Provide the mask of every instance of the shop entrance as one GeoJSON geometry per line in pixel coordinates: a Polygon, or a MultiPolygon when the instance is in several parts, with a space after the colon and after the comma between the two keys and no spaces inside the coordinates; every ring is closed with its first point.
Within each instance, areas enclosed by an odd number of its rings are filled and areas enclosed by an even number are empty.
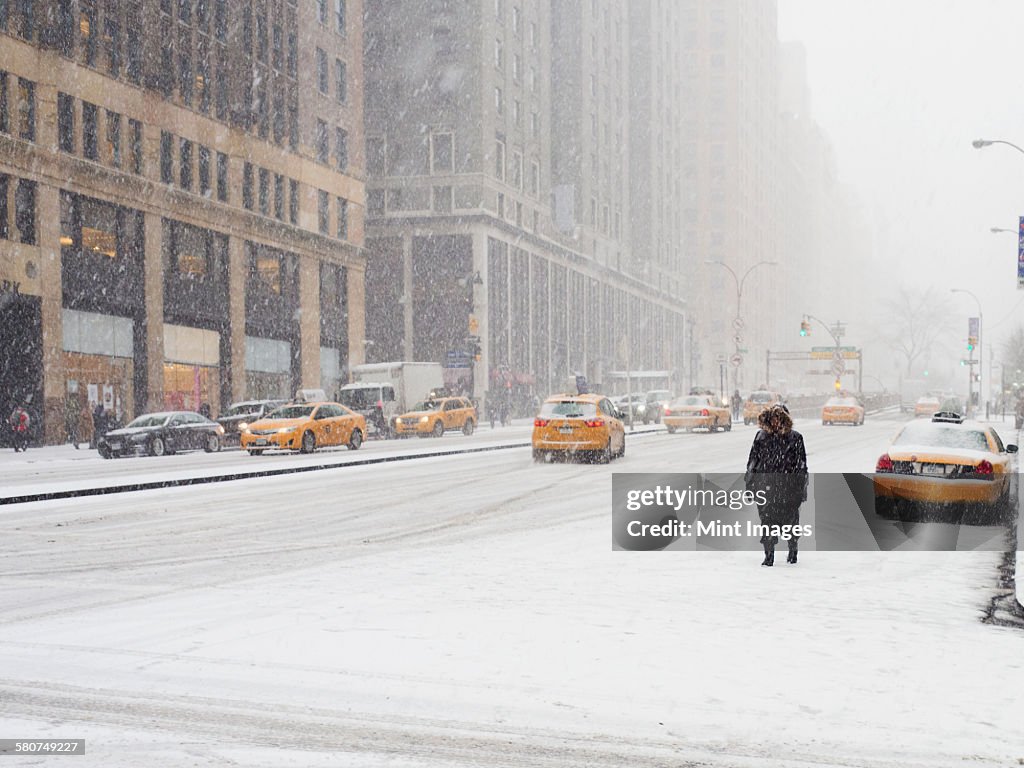
{"type": "MultiPolygon", "coordinates": [[[[33,441],[38,440],[43,435],[43,385],[41,305],[40,298],[9,291],[0,292],[0,415],[4,426],[15,405],[28,401],[32,428],[33,441]]],[[[0,444],[7,445],[9,441],[8,429],[4,428],[0,430],[0,444]]]]}

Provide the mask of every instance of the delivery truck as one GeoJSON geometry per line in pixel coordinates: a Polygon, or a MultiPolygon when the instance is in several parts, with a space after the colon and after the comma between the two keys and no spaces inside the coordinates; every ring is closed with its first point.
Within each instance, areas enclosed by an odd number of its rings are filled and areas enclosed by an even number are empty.
{"type": "Polygon", "coordinates": [[[390,362],[358,365],[351,369],[351,383],[344,385],[339,392],[339,402],[364,416],[370,433],[379,437],[390,437],[395,434],[394,419],[399,415],[408,411],[413,404],[443,390],[443,369],[439,363],[416,362],[390,362]]]}

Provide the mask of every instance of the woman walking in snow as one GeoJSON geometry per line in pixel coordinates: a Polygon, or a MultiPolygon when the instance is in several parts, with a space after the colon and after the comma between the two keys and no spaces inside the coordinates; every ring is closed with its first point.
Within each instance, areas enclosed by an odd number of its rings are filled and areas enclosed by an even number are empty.
{"type": "MultiPolygon", "coordinates": [[[[786,406],[777,404],[762,412],[758,420],[760,428],[755,437],[749,455],[746,472],[746,486],[748,490],[765,492],[767,503],[758,506],[760,521],[763,526],[795,526],[799,524],[799,508],[807,496],[808,474],[806,454],[802,435],[793,429],[793,423],[786,406]]],[[[765,534],[761,538],[765,556],[762,566],[774,566],[774,549],[779,537],[765,534]]],[[[797,563],[798,536],[794,534],[788,541],[789,552],[787,563],[797,563]]]]}

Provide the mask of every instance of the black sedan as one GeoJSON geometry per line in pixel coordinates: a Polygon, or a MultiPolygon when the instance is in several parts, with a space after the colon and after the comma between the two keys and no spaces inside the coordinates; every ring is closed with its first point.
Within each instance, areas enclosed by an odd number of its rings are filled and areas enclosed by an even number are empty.
{"type": "Polygon", "coordinates": [[[138,417],[122,428],[111,431],[100,437],[97,444],[100,455],[105,459],[143,454],[157,456],[190,450],[219,451],[224,430],[222,426],[198,413],[187,411],[175,411],[146,414],[138,417]]]}

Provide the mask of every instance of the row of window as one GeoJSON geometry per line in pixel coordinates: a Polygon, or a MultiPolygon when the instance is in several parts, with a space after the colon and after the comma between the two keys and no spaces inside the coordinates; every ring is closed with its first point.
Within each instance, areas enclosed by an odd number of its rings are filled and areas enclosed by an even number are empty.
{"type": "MultiPolygon", "coordinates": [[[[338,239],[347,240],[349,236],[349,202],[345,198],[335,197],[336,215],[336,228],[335,235],[338,239]]],[[[323,190],[318,190],[318,229],[321,234],[330,235],[330,196],[328,192],[323,190]]]]}
{"type": "Polygon", "coordinates": [[[517,151],[512,152],[508,162],[506,164],[506,150],[505,141],[496,138],[495,149],[495,170],[497,178],[520,190],[524,189],[524,183],[529,194],[537,199],[540,195],[540,165],[538,160],[531,161],[529,179],[524,179],[524,162],[522,153],[517,151]]]}
{"type": "MultiPolygon", "coordinates": [[[[335,165],[338,171],[346,171],[349,163],[348,134],[346,129],[339,127],[335,127],[334,136],[334,147],[335,165]]],[[[325,121],[318,118],[316,125],[315,145],[317,161],[323,164],[329,164],[330,147],[329,129],[325,121]]]]}
{"type": "MultiPolygon", "coordinates": [[[[347,4],[346,0],[330,0],[333,5],[333,23],[334,31],[343,36],[347,34],[347,4]]],[[[315,0],[317,7],[317,15],[319,23],[326,26],[329,22],[328,8],[329,0],[315,0]]]]}
{"type": "Polygon", "coordinates": [[[246,162],[243,167],[242,196],[243,207],[251,211],[258,211],[261,215],[274,217],[281,221],[286,221],[286,208],[285,189],[287,180],[287,221],[294,225],[298,225],[299,207],[299,183],[280,174],[273,173],[267,169],[246,162]]]}
{"type": "MultiPolygon", "coordinates": [[[[9,134],[28,141],[35,141],[36,120],[35,82],[12,75],[0,69],[0,133],[9,134]]],[[[8,0],[0,0],[1,7],[8,0]]]]}
{"type": "MultiPolygon", "coordinates": [[[[427,144],[428,156],[425,160],[426,166],[423,171],[435,174],[448,174],[454,172],[454,140],[452,132],[433,132],[428,137],[427,144]]],[[[370,176],[404,175],[394,173],[395,169],[393,163],[389,163],[388,140],[382,136],[372,136],[366,138],[367,156],[367,171],[370,176]]],[[[398,145],[392,141],[391,150],[397,155],[398,145]]]]}
{"type": "Polygon", "coordinates": [[[0,174],[0,239],[5,240],[9,239],[30,245],[36,244],[37,237],[36,228],[36,182],[0,174]]]}
{"type": "MultiPolygon", "coordinates": [[[[143,123],[132,118],[124,119],[120,113],[102,109],[96,105],[81,101],[81,153],[86,159],[109,164],[116,168],[125,168],[132,173],[141,175],[144,171],[143,123]]],[[[60,91],[58,95],[57,113],[58,117],[58,146],[61,151],[71,154],[78,154],[78,132],[76,128],[76,99],[60,91]]]]}
{"type": "MultiPolygon", "coordinates": [[[[334,60],[335,98],[338,104],[347,104],[348,97],[347,74],[347,64],[339,58],[334,60]]],[[[329,95],[330,89],[328,56],[322,48],[316,47],[317,82],[319,92],[323,95],[329,95]]]]}

